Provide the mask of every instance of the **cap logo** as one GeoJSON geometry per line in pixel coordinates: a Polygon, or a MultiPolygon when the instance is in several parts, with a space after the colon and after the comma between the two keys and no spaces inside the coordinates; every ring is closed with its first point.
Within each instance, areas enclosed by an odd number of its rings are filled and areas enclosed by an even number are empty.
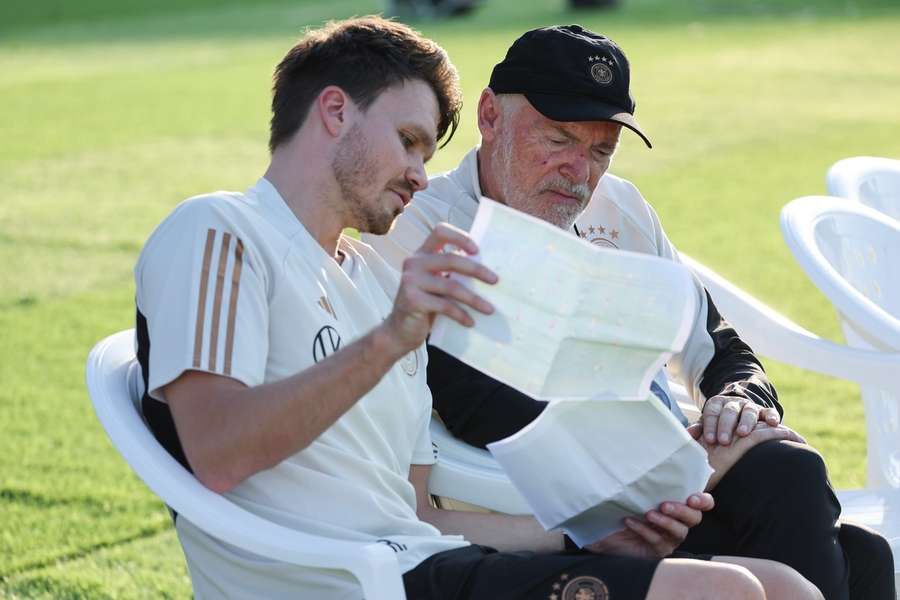
{"type": "Polygon", "coordinates": [[[593,79],[598,83],[602,85],[607,85],[613,82],[613,72],[610,67],[613,65],[613,61],[604,56],[598,56],[589,56],[589,62],[591,63],[590,72],[593,79]]]}

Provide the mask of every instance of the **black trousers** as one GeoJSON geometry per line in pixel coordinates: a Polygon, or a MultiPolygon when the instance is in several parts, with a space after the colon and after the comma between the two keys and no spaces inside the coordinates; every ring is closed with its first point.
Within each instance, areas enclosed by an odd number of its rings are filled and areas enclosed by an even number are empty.
{"type": "Polygon", "coordinates": [[[700,525],[692,529],[679,550],[688,552],[751,557],[775,560],[793,567],[821,590],[826,600],[895,600],[893,557],[887,541],[880,535],[864,527],[840,521],[840,506],[828,479],[825,465],[821,455],[809,446],[786,441],[772,441],[754,447],[725,475],[713,493],[716,503],[714,510],[705,514],[700,525]]]}
{"type": "Polygon", "coordinates": [[[490,548],[475,545],[439,553],[429,558],[403,576],[407,600],[568,600],[586,598],[601,600],[644,600],[659,560],[594,554],[578,551],[551,553],[515,552],[499,552],[490,548]]]}

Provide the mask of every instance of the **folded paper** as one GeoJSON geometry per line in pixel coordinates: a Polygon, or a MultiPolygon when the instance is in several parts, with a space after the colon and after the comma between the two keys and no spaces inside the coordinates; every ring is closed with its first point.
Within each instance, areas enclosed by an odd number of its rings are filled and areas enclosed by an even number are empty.
{"type": "Polygon", "coordinates": [[[711,473],[704,450],[694,441],[672,413],[653,398],[641,400],[564,401],[550,404],[538,419],[516,434],[492,444],[488,448],[532,509],[537,520],[548,530],[562,529],[580,546],[594,542],[622,528],[622,517],[644,514],[664,501],[685,502],[690,495],[703,490],[711,473]]]}

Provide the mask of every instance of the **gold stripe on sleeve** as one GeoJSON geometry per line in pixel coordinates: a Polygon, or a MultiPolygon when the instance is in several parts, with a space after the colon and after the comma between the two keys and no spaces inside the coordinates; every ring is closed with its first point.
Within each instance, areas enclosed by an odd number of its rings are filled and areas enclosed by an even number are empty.
{"type": "Polygon", "coordinates": [[[239,291],[242,266],[242,259],[244,248],[242,241],[237,238],[235,250],[235,259],[232,277],[225,348],[224,365],[224,375],[231,375],[234,334],[237,304],[239,291]]]}
{"type": "Polygon", "coordinates": [[[230,245],[231,233],[224,233],[219,257],[219,261],[216,279],[216,286],[213,304],[213,311],[211,323],[210,338],[209,363],[209,371],[216,371],[217,348],[222,299],[224,287],[225,272],[228,256],[228,249],[230,245]]]}
{"type": "Polygon", "coordinates": [[[195,327],[195,336],[193,360],[193,367],[199,368],[201,364],[206,302],[210,266],[211,262],[213,246],[216,232],[213,228],[209,228],[207,234],[200,278],[200,286],[198,302],[197,315],[195,327]]]}

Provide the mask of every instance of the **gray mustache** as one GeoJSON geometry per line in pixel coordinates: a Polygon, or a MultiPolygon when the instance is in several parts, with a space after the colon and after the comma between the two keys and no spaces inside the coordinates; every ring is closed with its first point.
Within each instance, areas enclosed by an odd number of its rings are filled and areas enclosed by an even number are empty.
{"type": "Polygon", "coordinates": [[[578,198],[581,202],[585,202],[589,199],[591,192],[587,184],[574,184],[563,178],[557,178],[546,184],[541,191],[560,191],[578,198]]]}

